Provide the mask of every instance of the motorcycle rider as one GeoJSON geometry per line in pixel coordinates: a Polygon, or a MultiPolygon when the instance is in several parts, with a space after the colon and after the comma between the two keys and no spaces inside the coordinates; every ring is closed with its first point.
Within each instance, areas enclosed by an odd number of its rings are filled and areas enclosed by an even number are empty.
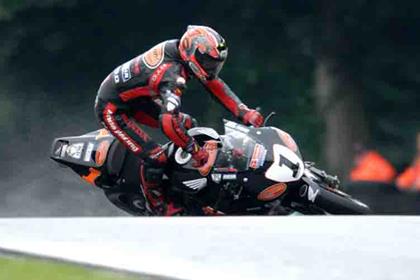
{"type": "Polygon", "coordinates": [[[99,89],[95,104],[95,111],[101,123],[129,150],[143,160],[140,170],[143,192],[148,201],[148,208],[156,214],[164,215],[174,209],[172,204],[166,205],[160,184],[164,166],[167,160],[164,150],[143,131],[140,124],[156,128],[160,127],[165,135],[175,144],[191,154],[197,168],[206,163],[208,156],[206,150],[201,147],[187,134],[187,130],[194,126],[194,121],[190,116],[180,111],[181,98],[186,88],[186,82],[192,78],[197,78],[212,95],[218,101],[237,118],[247,125],[258,127],[263,124],[263,117],[258,111],[248,108],[218,76],[227,57],[228,51],[225,41],[216,31],[209,27],[203,26],[188,26],[187,30],[180,39],[168,40],[160,43],[144,53],[119,66],[105,78],[99,89]]]}

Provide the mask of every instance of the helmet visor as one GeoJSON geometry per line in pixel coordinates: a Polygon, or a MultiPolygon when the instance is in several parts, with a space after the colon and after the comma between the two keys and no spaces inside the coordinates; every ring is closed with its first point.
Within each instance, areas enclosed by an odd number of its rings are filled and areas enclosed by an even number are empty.
{"type": "Polygon", "coordinates": [[[196,55],[196,59],[197,61],[204,70],[209,75],[209,79],[213,79],[217,77],[223,66],[224,62],[224,60],[222,60],[216,59],[206,54],[202,54],[201,52],[197,50],[196,55]]]}

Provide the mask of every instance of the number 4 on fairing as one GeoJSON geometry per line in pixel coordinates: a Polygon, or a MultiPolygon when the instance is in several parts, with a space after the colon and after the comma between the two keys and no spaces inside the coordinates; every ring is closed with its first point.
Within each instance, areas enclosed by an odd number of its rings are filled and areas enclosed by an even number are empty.
{"type": "Polygon", "coordinates": [[[278,144],[273,144],[273,155],[274,161],[272,165],[268,169],[265,174],[265,178],[278,182],[283,182],[285,183],[299,180],[302,177],[304,169],[304,164],[297,154],[292,151],[288,148],[282,145],[278,144]]]}

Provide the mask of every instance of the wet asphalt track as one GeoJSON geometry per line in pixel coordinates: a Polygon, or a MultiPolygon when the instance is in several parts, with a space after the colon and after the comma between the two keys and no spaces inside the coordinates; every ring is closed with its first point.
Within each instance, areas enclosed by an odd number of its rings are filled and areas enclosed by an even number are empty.
{"type": "Polygon", "coordinates": [[[294,217],[169,218],[94,218],[0,219],[0,249],[54,258],[136,272],[175,277],[183,279],[293,279],[376,279],[380,280],[395,279],[420,279],[420,217],[332,217],[294,217]]]}

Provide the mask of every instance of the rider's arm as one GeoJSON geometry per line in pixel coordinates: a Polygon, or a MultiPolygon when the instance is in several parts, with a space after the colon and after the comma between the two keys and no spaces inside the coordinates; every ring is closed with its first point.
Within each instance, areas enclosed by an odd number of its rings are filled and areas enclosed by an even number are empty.
{"type": "Polygon", "coordinates": [[[179,74],[179,70],[177,66],[173,66],[164,74],[158,86],[162,102],[160,121],[161,129],[166,136],[178,146],[189,152],[193,152],[197,148],[192,137],[187,134],[187,130],[192,127],[192,120],[187,114],[180,113],[181,101],[181,97],[182,93],[185,88],[185,78],[179,74]]]}
{"type": "Polygon", "coordinates": [[[178,146],[190,153],[195,154],[200,150],[200,148],[193,138],[187,134],[187,130],[195,126],[194,121],[190,116],[179,111],[181,103],[180,97],[173,92],[169,90],[165,91],[167,92],[161,94],[163,103],[161,112],[160,117],[160,125],[163,132],[168,138],[178,146]]]}
{"type": "Polygon", "coordinates": [[[216,99],[220,103],[236,117],[240,120],[245,124],[251,124],[257,127],[261,126],[263,122],[263,118],[256,110],[252,110],[247,107],[235,94],[223,80],[219,78],[214,79],[205,81],[203,83],[205,87],[216,99]]]}

